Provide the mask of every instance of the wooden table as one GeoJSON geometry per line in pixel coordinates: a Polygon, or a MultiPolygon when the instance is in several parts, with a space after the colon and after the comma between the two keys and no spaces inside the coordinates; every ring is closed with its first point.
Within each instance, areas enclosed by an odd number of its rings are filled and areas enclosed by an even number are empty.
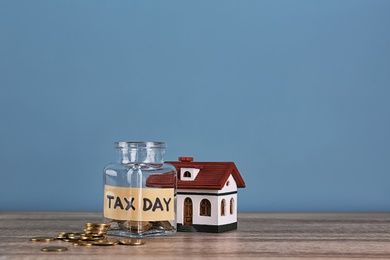
{"type": "Polygon", "coordinates": [[[243,259],[250,258],[299,258],[310,259],[335,258],[340,259],[363,258],[390,259],[390,213],[364,213],[360,214],[318,213],[239,213],[238,230],[218,234],[202,233],[177,233],[177,235],[146,239],[146,244],[142,246],[82,247],[73,246],[69,243],[61,241],[47,242],[32,242],[28,239],[34,236],[53,236],[62,231],[81,231],[85,222],[101,222],[101,213],[65,212],[0,212],[0,259],[151,259],[202,259],[213,258],[224,259],[239,258],[243,259]],[[68,251],[62,252],[43,252],[39,250],[46,245],[63,245],[68,246],[68,251]]]}

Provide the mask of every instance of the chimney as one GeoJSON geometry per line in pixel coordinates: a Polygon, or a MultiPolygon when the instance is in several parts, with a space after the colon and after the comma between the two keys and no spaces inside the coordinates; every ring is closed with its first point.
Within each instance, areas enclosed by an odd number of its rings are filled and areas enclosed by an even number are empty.
{"type": "Polygon", "coordinates": [[[181,162],[191,162],[195,159],[192,157],[178,157],[178,160],[181,162]]]}

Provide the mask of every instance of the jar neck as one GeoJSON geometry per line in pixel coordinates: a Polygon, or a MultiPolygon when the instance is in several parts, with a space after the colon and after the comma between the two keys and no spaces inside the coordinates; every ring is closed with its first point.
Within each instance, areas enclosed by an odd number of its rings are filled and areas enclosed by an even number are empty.
{"type": "Polygon", "coordinates": [[[165,143],[159,142],[116,142],[117,158],[117,162],[123,164],[140,163],[157,164],[164,163],[165,143]]]}

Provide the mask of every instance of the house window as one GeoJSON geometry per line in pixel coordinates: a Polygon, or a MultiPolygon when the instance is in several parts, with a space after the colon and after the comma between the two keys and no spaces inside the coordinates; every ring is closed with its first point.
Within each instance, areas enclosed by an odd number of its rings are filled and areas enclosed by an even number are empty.
{"type": "Polygon", "coordinates": [[[225,209],[226,203],[225,199],[222,199],[221,204],[221,216],[225,216],[225,209]]]}
{"type": "Polygon", "coordinates": [[[209,200],[205,199],[203,199],[200,203],[200,216],[211,216],[211,204],[209,200]]]}
{"type": "Polygon", "coordinates": [[[191,178],[191,173],[189,171],[185,171],[183,177],[186,177],[191,178]]]}
{"type": "Polygon", "coordinates": [[[234,214],[234,200],[235,199],[231,198],[230,203],[230,214],[234,214]]]}

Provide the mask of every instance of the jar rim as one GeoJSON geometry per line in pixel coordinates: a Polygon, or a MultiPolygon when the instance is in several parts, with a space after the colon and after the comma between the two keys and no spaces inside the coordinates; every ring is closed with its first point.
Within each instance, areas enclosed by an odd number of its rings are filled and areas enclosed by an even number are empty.
{"type": "Polygon", "coordinates": [[[159,142],[151,141],[153,142],[147,141],[149,142],[135,141],[127,141],[123,142],[115,142],[115,146],[118,148],[132,148],[136,149],[143,148],[158,148],[162,149],[167,147],[166,146],[165,142],[159,142]]]}

